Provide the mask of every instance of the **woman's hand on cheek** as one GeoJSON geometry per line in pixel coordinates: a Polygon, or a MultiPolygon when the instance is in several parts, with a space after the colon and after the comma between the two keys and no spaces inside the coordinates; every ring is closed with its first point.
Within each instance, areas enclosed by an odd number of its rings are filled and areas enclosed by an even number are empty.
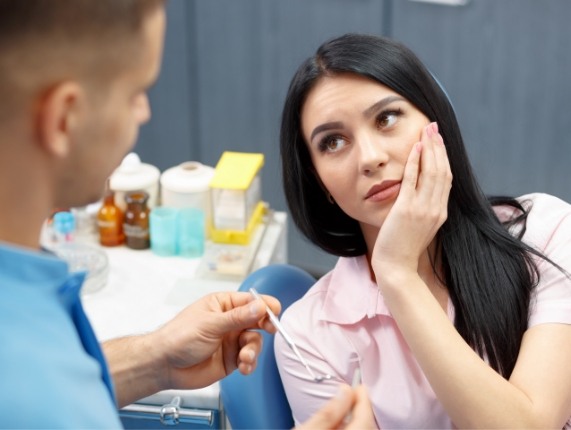
{"type": "Polygon", "coordinates": [[[417,274],[419,258],[428,247],[447,218],[447,206],[452,180],[450,166],[442,138],[438,132],[437,123],[431,123],[423,129],[421,140],[413,146],[406,164],[399,195],[390,211],[379,232],[372,255],[371,263],[378,281],[381,277],[417,274]]]}

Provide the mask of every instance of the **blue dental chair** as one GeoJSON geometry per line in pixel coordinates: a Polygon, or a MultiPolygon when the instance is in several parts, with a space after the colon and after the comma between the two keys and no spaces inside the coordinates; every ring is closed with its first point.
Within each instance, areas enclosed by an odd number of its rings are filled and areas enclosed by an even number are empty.
{"type": "MultiPolygon", "coordinates": [[[[221,397],[225,412],[232,429],[291,429],[294,424],[291,411],[284,391],[275,360],[273,344],[274,336],[262,331],[263,341],[263,348],[258,360],[257,368],[251,375],[245,376],[237,371],[220,381],[221,397]]],[[[260,293],[274,296],[281,302],[282,312],[295,301],[302,297],[309,288],[315,283],[315,279],[302,269],[286,264],[276,264],[261,268],[249,275],[240,286],[239,291],[248,291],[252,286],[260,293]]]]}

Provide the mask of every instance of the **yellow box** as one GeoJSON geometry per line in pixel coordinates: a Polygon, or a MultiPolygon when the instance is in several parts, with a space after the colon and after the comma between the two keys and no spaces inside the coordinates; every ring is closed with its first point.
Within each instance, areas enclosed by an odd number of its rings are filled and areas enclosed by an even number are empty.
{"type": "Polygon", "coordinates": [[[261,221],[265,210],[265,206],[261,199],[261,183],[260,172],[264,162],[264,155],[259,153],[246,153],[225,151],[222,155],[215,168],[215,172],[210,184],[211,204],[210,237],[214,242],[236,244],[248,244],[251,238],[253,230],[261,221]]]}

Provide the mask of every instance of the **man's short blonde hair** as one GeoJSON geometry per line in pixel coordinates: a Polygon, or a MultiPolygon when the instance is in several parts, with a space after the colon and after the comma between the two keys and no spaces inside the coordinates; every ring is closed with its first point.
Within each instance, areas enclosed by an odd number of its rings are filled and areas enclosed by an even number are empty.
{"type": "Polygon", "coordinates": [[[37,91],[39,85],[46,85],[50,79],[59,80],[81,76],[97,81],[104,81],[118,73],[121,67],[137,58],[136,50],[140,45],[137,38],[141,33],[141,27],[147,15],[163,5],[166,0],[0,0],[0,90],[3,100],[0,104],[0,121],[24,103],[31,92],[37,91]]]}

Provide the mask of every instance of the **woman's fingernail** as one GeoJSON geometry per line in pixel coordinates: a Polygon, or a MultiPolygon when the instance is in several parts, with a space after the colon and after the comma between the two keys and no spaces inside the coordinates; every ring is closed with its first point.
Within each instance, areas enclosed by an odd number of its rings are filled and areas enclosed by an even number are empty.
{"type": "Polygon", "coordinates": [[[432,138],[434,133],[433,129],[432,124],[430,124],[425,127],[426,132],[427,136],[430,138],[432,138]]]}
{"type": "Polygon", "coordinates": [[[433,133],[436,134],[438,134],[439,130],[437,122],[433,122],[431,125],[433,133]]]}

